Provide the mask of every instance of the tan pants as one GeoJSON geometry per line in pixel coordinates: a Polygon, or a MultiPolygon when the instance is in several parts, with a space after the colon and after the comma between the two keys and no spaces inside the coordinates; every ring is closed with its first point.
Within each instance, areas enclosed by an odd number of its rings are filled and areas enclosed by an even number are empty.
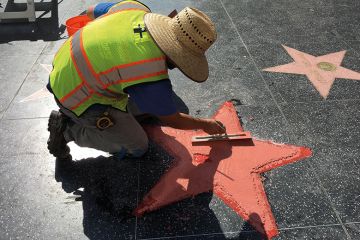
{"type": "Polygon", "coordinates": [[[129,101],[128,108],[129,112],[124,112],[109,106],[99,105],[95,108],[90,108],[79,117],[67,109],[59,105],[61,111],[72,119],[65,129],[64,136],[68,142],[73,141],[79,146],[92,148],[111,153],[116,153],[123,157],[126,153],[136,158],[141,156],[148,150],[148,139],[146,134],[140,124],[136,120],[133,116],[140,114],[135,104],[129,101]],[[96,123],[99,118],[102,117],[104,112],[107,112],[114,123],[114,125],[106,129],[101,130],[96,127],[96,123]]]}

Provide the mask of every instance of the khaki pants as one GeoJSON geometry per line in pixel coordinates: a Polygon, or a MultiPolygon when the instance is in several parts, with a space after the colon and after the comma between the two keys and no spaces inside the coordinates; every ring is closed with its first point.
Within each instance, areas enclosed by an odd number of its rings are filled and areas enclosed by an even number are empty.
{"type": "Polygon", "coordinates": [[[65,129],[64,136],[67,142],[74,141],[78,146],[92,148],[118,155],[121,159],[126,153],[136,158],[141,156],[148,150],[148,139],[146,134],[142,127],[136,120],[134,116],[141,114],[135,104],[129,101],[128,108],[128,112],[124,112],[110,106],[99,105],[95,108],[90,108],[78,117],[73,113],[59,104],[60,110],[66,115],[72,119],[65,129]],[[101,130],[96,127],[96,123],[99,118],[103,116],[105,111],[115,124],[107,128],[108,129],[101,130]]]}

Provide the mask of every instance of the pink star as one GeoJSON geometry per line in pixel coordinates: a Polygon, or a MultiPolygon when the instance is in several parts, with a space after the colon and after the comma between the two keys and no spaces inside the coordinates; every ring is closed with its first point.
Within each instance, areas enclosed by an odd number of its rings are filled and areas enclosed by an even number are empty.
{"type": "MultiPolygon", "coordinates": [[[[20,99],[20,103],[32,101],[41,99],[46,98],[52,96],[52,94],[47,90],[46,86],[44,87],[21,100],[20,99]]],[[[40,64],[41,67],[49,74],[51,73],[52,69],[52,65],[48,64],[40,64]]]]}
{"type": "Polygon", "coordinates": [[[287,64],[264,69],[263,71],[285,73],[302,74],[306,75],[320,94],[325,99],[326,99],[335,80],[335,78],[343,78],[355,80],[360,80],[360,73],[350,70],[340,66],[346,52],[345,50],[343,51],[332,53],[325,55],[316,57],[308,54],[289,47],[282,45],[285,49],[294,60],[294,62],[287,64]]]}

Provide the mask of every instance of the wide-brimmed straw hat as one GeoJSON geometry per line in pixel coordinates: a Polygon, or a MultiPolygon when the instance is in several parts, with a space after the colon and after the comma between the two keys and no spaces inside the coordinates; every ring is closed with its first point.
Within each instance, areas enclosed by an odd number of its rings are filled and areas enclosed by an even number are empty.
{"type": "Polygon", "coordinates": [[[204,52],[215,42],[217,36],[214,24],[212,22],[204,13],[199,10],[194,8],[187,7],[172,18],[163,15],[152,13],[147,13],[144,18],[146,27],[152,37],[158,46],[171,61],[187,76],[191,79],[197,82],[202,82],[206,80],[209,74],[208,63],[204,52]]]}

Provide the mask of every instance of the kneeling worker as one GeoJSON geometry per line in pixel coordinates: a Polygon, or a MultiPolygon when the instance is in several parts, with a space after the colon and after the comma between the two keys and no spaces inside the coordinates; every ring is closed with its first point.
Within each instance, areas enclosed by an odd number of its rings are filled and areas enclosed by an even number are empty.
{"type": "Polygon", "coordinates": [[[50,135],[48,142],[48,149],[54,156],[60,159],[71,159],[67,143],[73,141],[80,146],[93,148],[114,154],[120,159],[125,156],[140,157],[148,150],[148,137],[134,116],[143,113],[154,115],[165,125],[179,129],[201,129],[210,134],[225,134],[225,129],[221,123],[211,119],[195,118],[186,114],[178,112],[172,97],[173,92],[167,69],[177,67],[189,78],[197,82],[204,82],[208,77],[208,64],[204,53],[213,43],[216,39],[216,30],[210,19],[201,11],[188,7],[184,9],[173,18],[153,13],[144,5],[136,1],[125,1],[117,4],[112,10],[93,21],[77,32],[64,43],[55,56],[48,86],[61,110],[52,112],[49,119],[48,128],[50,135]]]}

